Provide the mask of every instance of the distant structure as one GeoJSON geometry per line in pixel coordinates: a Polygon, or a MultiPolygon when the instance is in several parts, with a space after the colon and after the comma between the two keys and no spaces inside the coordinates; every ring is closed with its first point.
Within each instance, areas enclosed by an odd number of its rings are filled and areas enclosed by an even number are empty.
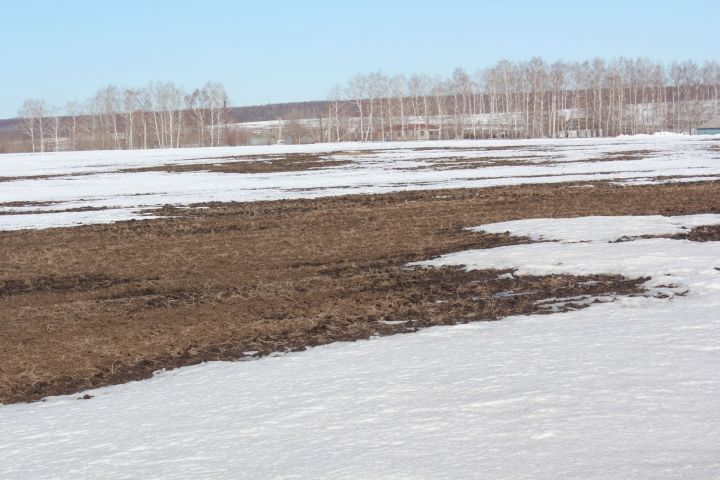
{"type": "Polygon", "coordinates": [[[603,137],[603,128],[591,128],[588,126],[592,125],[592,120],[588,118],[571,118],[564,122],[564,127],[557,136],[571,138],[580,138],[603,137]]]}
{"type": "Polygon", "coordinates": [[[700,126],[695,129],[695,134],[700,135],[707,135],[720,134],[720,117],[718,117],[700,126]]]}

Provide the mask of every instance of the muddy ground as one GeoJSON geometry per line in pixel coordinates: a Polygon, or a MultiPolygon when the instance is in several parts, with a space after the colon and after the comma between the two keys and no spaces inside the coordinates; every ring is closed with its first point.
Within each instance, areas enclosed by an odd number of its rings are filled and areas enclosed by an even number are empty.
{"type": "Polygon", "coordinates": [[[246,157],[218,157],[211,160],[215,162],[173,164],[120,170],[120,172],[148,172],[152,171],[165,172],[190,172],[207,171],[225,173],[241,173],[245,174],[287,172],[296,172],[342,166],[353,163],[349,160],[334,160],[326,158],[334,152],[327,154],[302,154],[298,153],[261,157],[250,159],[246,157]]]}
{"type": "MultiPolygon", "coordinates": [[[[188,209],[164,208],[165,219],[36,231],[0,232],[0,402],[19,402],[147,377],[155,370],[212,360],[246,358],[337,341],[411,331],[431,325],[498,319],[510,314],[543,313],[536,301],[548,298],[606,294],[642,294],[641,280],[616,277],[511,277],[495,271],[466,272],[456,268],[422,270],[404,268],[407,263],[462,249],[494,247],[526,241],[502,235],[477,234],[462,229],[479,224],[528,218],[598,215],[720,213],[720,182],[705,183],[623,187],[604,184],[525,186],[416,192],[273,202],[208,204],[188,209]]],[[[718,229],[696,229],[687,236],[692,240],[717,240],[718,229]]]]}
{"type": "MultiPolygon", "coordinates": [[[[226,156],[209,159],[190,159],[177,163],[145,167],[117,169],[117,173],[161,172],[169,173],[208,172],[239,174],[262,174],[284,172],[297,172],[352,165],[353,161],[347,158],[362,154],[380,153],[379,149],[368,151],[333,151],[321,153],[298,153],[252,156],[226,156]],[[339,155],[344,159],[333,159],[339,155]]],[[[575,163],[577,160],[567,160],[557,156],[548,147],[533,146],[490,146],[482,148],[472,147],[450,147],[443,150],[454,152],[474,151],[487,154],[470,157],[456,157],[452,156],[424,159],[424,165],[405,168],[409,170],[446,170],[469,169],[481,167],[522,166],[531,166],[542,164],[575,163]],[[538,156],[529,155],[508,157],[498,156],[492,152],[511,150],[521,148],[533,152],[539,152],[538,156]]],[[[646,158],[655,152],[645,149],[643,150],[631,150],[607,153],[595,158],[587,158],[587,162],[604,162],[626,160],[635,160],[646,158]]],[[[22,180],[33,180],[48,179],[68,176],[68,174],[48,174],[19,177],[0,177],[0,183],[22,180]]],[[[32,203],[21,202],[0,203],[0,207],[32,206],[32,203]]],[[[69,176],[82,176],[95,174],[93,172],[76,172],[69,176]]],[[[420,147],[414,151],[436,150],[436,147],[420,147]]]]}
{"type": "MultiPolygon", "coordinates": [[[[116,169],[116,173],[161,172],[175,173],[180,172],[208,172],[255,174],[262,173],[295,172],[342,166],[353,163],[349,160],[334,160],[328,157],[334,154],[344,152],[329,152],[325,154],[303,154],[299,153],[270,155],[255,157],[239,156],[217,157],[210,160],[206,159],[199,163],[192,160],[187,160],[182,163],[177,163],[147,167],[116,169]]],[[[0,183],[21,180],[34,180],[47,179],[70,176],[81,176],[95,174],[92,172],[78,172],[71,174],[56,174],[4,177],[0,176],[0,183]]],[[[27,202],[9,202],[7,203],[0,203],[0,207],[27,206],[27,202]]]]}

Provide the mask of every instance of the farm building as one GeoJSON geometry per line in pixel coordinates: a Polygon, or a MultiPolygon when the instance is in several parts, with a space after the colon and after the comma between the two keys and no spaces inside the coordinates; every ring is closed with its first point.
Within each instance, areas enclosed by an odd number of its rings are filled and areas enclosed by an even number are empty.
{"type": "Polygon", "coordinates": [[[702,135],[706,134],[710,135],[715,134],[720,134],[720,116],[700,126],[695,129],[695,134],[702,135]]]}
{"type": "Polygon", "coordinates": [[[598,129],[588,128],[588,125],[592,125],[592,120],[585,118],[573,118],[568,120],[564,124],[564,128],[559,132],[559,136],[565,136],[569,138],[584,138],[599,137],[603,136],[603,129],[598,129]]]}
{"type": "Polygon", "coordinates": [[[385,141],[404,140],[438,140],[440,131],[439,126],[423,122],[409,122],[404,125],[396,124],[385,126],[384,128],[380,127],[375,127],[375,138],[381,138],[385,141]]]}

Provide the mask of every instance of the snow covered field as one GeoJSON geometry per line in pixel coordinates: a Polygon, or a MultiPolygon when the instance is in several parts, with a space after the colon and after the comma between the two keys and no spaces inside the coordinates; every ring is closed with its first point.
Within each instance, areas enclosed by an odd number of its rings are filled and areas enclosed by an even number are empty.
{"type": "Polygon", "coordinates": [[[144,218],[140,211],[168,204],[181,205],[212,201],[249,201],[315,197],[362,193],[384,193],[392,191],[601,180],[612,180],[623,183],[658,183],[658,177],[673,177],[663,181],[720,180],[720,151],[711,149],[716,143],[711,136],[658,135],[615,138],[499,141],[459,141],[371,144],[321,144],[317,145],[133,151],[75,152],[0,155],[0,177],[13,180],[0,183],[0,230],[56,227],[144,218]],[[165,165],[216,164],[246,160],[269,159],[288,153],[319,154],[330,160],[349,160],[350,164],[306,171],[242,174],[201,171],[189,172],[128,172],[123,170],[165,165]],[[489,165],[483,167],[445,168],[457,159],[487,159],[489,165]],[[87,208],[104,209],[96,211],[66,211],[87,208]]]}
{"type": "MultiPolygon", "coordinates": [[[[532,237],[540,243],[457,252],[420,263],[424,268],[458,264],[473,269],[516,269],[515,274],[616,274],[647,278],[648,296],[566,300],[593,304],[584,310],[428,329],[415,333],[319,347],[302,352],[237,363],[216,362],[160,373],[148,380],[94,390],[89,401],[76,400],[84,393],[0,407],[0,478],[129,478],[445,478],[720,479],[720,266],[720,243],[642,237],[678,234],[696,226],[720,224],[720,214],[678,216],[594,217],[524,220],[477,226],[476,230],[532,237]]],[[[346,145],[213,150],[211,156],[248,155],[301,151],[369,150],[364,154],[332,153],[332,158],[351,158],[351,165],[314,171],[247,175],[208,173],[111,173],[119,169],[179,162],[207,163],[208,151],[112,152],[98,159],[98,152],[0,156],[1,176],[63,175],[58,177],[0,182],[0,202],[52,202],[51,206],[3,206],[8,213],[66,209],[81,206],[109,206],[109,210],[0,216],[0,229],[35,228],[138,218],[138,209],[170,203],[184,204],[212,200],[253,200],[418,189],[611,179],[626,182],[656,181],[658,176],[720,178],[720,153],[707,138],[672,136],[523,142],[441,142],[431,150],[413,150],[430,144],[346,145]],[[457,156],[538,157],[538,165],[494,166],[478,169],[442,170],[432,160],[457,156]],[[609,153],[652,149],[648,159],[589,161],[609,153]],[[516,143],[517,149],[488,151],[483,149],[516,143]]]]}

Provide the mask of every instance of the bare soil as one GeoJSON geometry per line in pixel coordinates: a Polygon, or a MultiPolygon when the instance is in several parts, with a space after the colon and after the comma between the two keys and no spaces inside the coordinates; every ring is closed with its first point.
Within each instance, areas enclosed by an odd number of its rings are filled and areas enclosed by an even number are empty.
{"type": "MultiPolygon", "coordinates": [[[[45,214],[72,212],[100,211],[109,209],[111,207],[98,207],[89,206],[85,207],[77,207],[64,209],[44,210],[32,210],[20,212],[14,211],[4,212],[0,212],[0,216],[5,215],[22,215],[45,214]]],[[[25,206],[33,206],[32,203],[34,202],[28,202],[24,205],[14,205],[14,207],[25,206]]],[[[43,205],[40,201],[35,204],[37,206],[41,206],[43,205]]]]}
{"type": "MultiPolygon", "coordinates": [[[[127,173],[148,172],[191,172],[206,171],[226,173],[243,173],[247,174],[260,173],[292,172],[321,169],[346,165],[352,163],[350,160],[334,160],[326,158],[336,153],[349,154],[344,152],[329,152],[321,154],[307,154],[297,153],[281,155],[269,155],[255,158],[242,156],[220,157],[205,159],[188,160],[183,163],[124,169],[115,172],[127,173]],[[193,163],[198,160],[203,160],[203,163],[193,163]]],[[[5,182],[21,180],[31,180],[48,179],[60,177],[89,175],[95,172],[79,172],[72,174],[53,174],[26,176],[0,177],[0,182],[5,182]]],[[[30,205],[34,202],[8,202],[0,205],[1,206],[21,206],[30,205]]]]}
{"type": "Polygon", "coordinates": [[[149,172],[153,171],[164,172],[187,172],[206,171],[226,173],[242,173],[246,174],[259,173],[293,172],[328,168],[346,165],[353,162],[346,160],[333,160],[325,158],[328,154],[304,154],[294,153],[273,157],[263,157],[262,159],[250,160],[246,157],[221,157],[210,159],[205,163],[175,164],[122,170],[122,172],[149,172]],[[218,163],[219,159],[223,162],[218,163]]]}
{"type": "Polygon", "coordinates": [[[46,202],[24,201],[14,201],[12,202],[6,202],[0,203],[0,207],[8,207],[12,208],[17,207],[40,206],[48,206],[52,204],[52,202],[46,202]]]}
{"type": "Polygon", "coordinates": [[[431,170],[435,171],[440,170],[470,169],[487,167],[506,166],[529,166],[552,163],[556,160],[552,157],[537,157],[529,156],[501,157],[484,156],[480,157],[459,157],[433,158],[424,160],[426,165],[405,168],[405,170],[415,171],[418,170],[431,170]]]}
{"type": "Polygon", "coordinates": [[[606,161],[629,160],[639,160],[647,158],[655,153],[654,151],[645,149],[641,149],[639,150],[630,150],[618,152],[611,152],[606,154],[600,159],[593,159],[594,162],[599,160],[606,161]]]}
{"type": "MultiPolygon", "coordinates": [[[[406,168],[408,170],[441,170],[470,169],[483,167],[518,166],[533,166],[564,163],[578,163],[578,160],[566,160],[553,154],[549,151],[547,155],[537,156],[524,156],[502,157],[493,156],[461,157],[433,158],[424,160],[426,165],[406,168]]],[[[619,161],[638,160],[646,158],[656,152],[649,150],[627,150],[629,151],[613,152],[597,157],[589,158],[583,161],[593,163],[619,161]]],[[[495,150],[504,150],[504,147],[499,147],[495,150]]]]}
{"type": "Polygon", "coordinates": [[[547,147],[532,144],[526,145],[511,145],[477,146],[478,145],[469,146],[453,146],[438,148],[440,147],[416,147],[411,150],[416,151],[425,151],[440,150],[438,149],[449,151],[493,151],[518,150],[545,151],[547,147]]]}
{"type": "Polygon", "coordinates": [[[687,234],[681,237],[689,240],[701,242],[712,241],[720,241],[720,225],[714,225],[710,226],[702,226],[694,228],[687,234]]]}
{"type": "MultiPolygon", "coordinates": [[[[570,184],[431,191],[271,202],[206,204],[187,209],[166,208],[154,212],[171,218],[69,228],[0,232],[0,402],[26,401],[150,376],[153,371],[217,359],[241,359],[331,342],[411,331],[427,326],[481,320],[496,320],[511,314],[543,313],[537,300],[580,295],[641,295],[641,280],[607,276],[498,277],[504,272],[405,268],[407,263],[463,249],[492,247],[528,241],[507,236],[472,233],[463,228],[484,223],[530,218],[600,215],[720,213],[720,182],[624,187],[595,183],[584,189],[570,184]]],[[[695,229],[687,238],[708,239],[718,232],[695,229]]]]}

